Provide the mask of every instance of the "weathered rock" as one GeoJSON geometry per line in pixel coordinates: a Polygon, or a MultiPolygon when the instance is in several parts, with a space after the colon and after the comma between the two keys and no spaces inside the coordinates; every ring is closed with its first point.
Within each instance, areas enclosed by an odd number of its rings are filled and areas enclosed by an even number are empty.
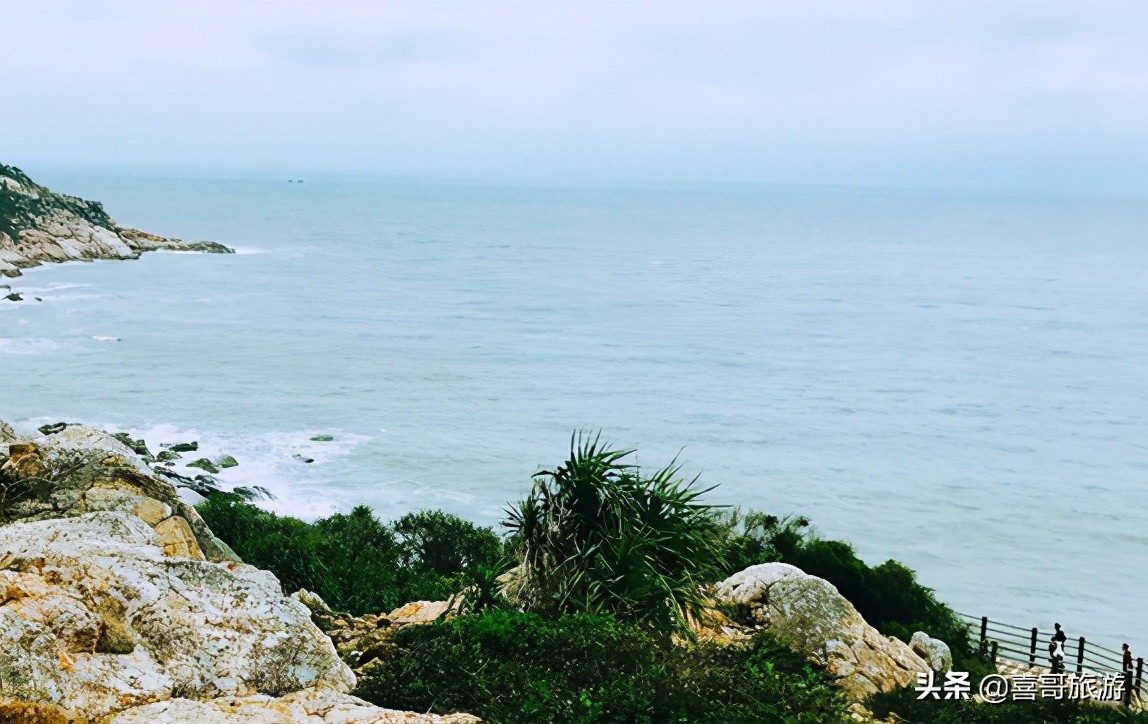
{"type": "Polygon", "coordinates": [[[436,715],[381,709],[357,697],[324,690],[307,690],[276,698],[263,695],[217,699],[205,702],[174,699],[128,710],[111,718],[108,724],[250,724],[473,724],[481,721],[476,717],[466,714],[436,715]]]}
{"type": "Polygon", "coordinates": [[[237,460],[231,455],[222,455],[213,461],[216,466],[221,469],[225,469],[238,466],[239,464],[237,460]]]}
{"type": "Polygon", "coordinates": [[[37,430],[43,435],[51,435],[62,431],[68,427],[68,424],[64,422],[53,423],[40,426],[37,430]]]}
{"type": "Polygon", "coordinates": [[[793,650],[801,653],[839,677],[839,684],[851,701],[860,702],[872,694],[915,685],[917,673],[929,671],[929,665],[902,642],[892,637],[883,636],[863,619],[853,606],[826,580],[806,574],[794,566],[781,563],[770,563],[749,567],[718,584],[715,595],[717,602],[737,609],[742,623],[762,626],[793,650]]]}
{"type": "MultiPolygon", "coordinates": [[[[194,508],[182,500],[173,485],[162,480],[123,443],[105,432],[72,425],[60,432],[39,438],[37,442],[9,444],[9,458],[2,467],[14,478],[13,493],[0,498],[0,520],[34,520],[74,516],[100,510],[122,511],[135,514],[138,509],[154,510],[149,501],[168,507],[172,520],[161,533],[173,554],[198,556],[214,561],[238,561],[228,546],[214,536],[194,508]],[[192,539],[189,543],[181,538],[186,529],[191,531],[192,539]]],[[[162,521],[147,520],[149,526],[160,526],[162,521]]]]}
{"type": "Polygon", "coordinates": [[[189,452],[193,452],[198,450],[198,441],[191,441],[189,442],[161,445],[176,453],[189,452]]]}
{"type": "Polygon", "coordinates": [[[391,612],[388,617],[393,624],[398,626],[414,624],[424,624],[431,623],[443,617],[448,611],[457,606],[457,601],[415,601],[406,604],[391,612]]]}
{"type": "MultiPolygon", "coordinates": [[[[239,562],[169,484],[160,479],[118,439],[94,429],[72,427],[32,442],[9,442],[3,478],[18,495],[3,500],[0,534],[0,680],[0,721],[80,724],[91,722],[227,722],[238,724],[273,722],[474,722],[468,715],[440,717],[382,709],[349,695],[356,679],[330,639],[311,620],[316,614],[304,604],[284,596],[274,575],[239,562]]],[[[336,617],[317,596],[299,596],[315,609],[336,617]]],[[[381,617],[361,617],[376,631],[390,623],[381,617]]],[[[412,621],[427,617],[418,604],[409,612],[412,621]]]]}
{"type": "Polygon", "coordinates": [[[320,597],[306,590],[299,590],[291,596],[307,606],[312,613],[312,620],[331,638],[340,656],[357,671],[373,661],[390,655],[397,650],[391,640],[396,632],[405,627],[432,623],[458,609],[461,601],[456,599],[445,601],[417,601],[406,604],[385,615],[366,614],[358,617],[332,611],[320,597]]]}
{"type": "Polygon", "coordinates": [[[315,686],[346,692],[354,686],[354,677],[337,656],[329,639],[311,624],[307,608],[283,596],[273,575],[250,566],[170,557],[155,530],[131,513],[102,511],[72,518],[13,523],[0,528],[0,587],[7,601],[0,607],[0,670],[7,672],[4,694],[24,700],[48,702],[95,717],[174,696],[201,699],[262,693],[275,696],[315,686]]]}
{"type": "Polygon", "coordinates": [[[7,422],[0,421],[0,444],[5,444],[18,441],[19,437],[15,430],[7,422]]]}
{"type": "Polygon", "coordinates": [[[124,432],[113,433],[113,437],[122,443],[146,461],[155,459],[147,447],[146,442],[142,439],[133,439],[124,432]]]}
{"type": "Polygon", "coordinates": [[[181,455],[177,452],[170,450],[161,450],[155,457],[158,462],[168,462],[180,459],[181,455]]]}
{"type": "Polygon", "coordinates": [[[943,673],[952,670],[952,656],[950,648],[944,641],[930,637],[922,631],[917,631],[912,636],[909,644],[912,651],[920,656],[934,671],[943,673]]]}

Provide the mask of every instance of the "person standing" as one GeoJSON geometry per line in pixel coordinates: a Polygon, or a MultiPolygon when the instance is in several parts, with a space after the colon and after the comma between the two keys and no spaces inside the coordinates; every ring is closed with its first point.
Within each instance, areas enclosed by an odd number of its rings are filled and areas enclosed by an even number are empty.
{"type": "Polygon", "coordinates": [[[1053,636],[1054,640],[1058,642],[1063,646],[1067,641],[1067,637],[1061,627],[1061,624],[1057,623],[1054,624],[1055,632],[1053,636]]]}
{"type": "Polygon", "coordinates": [[[1054,635],[1050,640],[1049,646],[1050,668],[1052,674],[1064,673],[1063,661],[1064,657],[1064,651],[1060,641],[1054,635]]]}

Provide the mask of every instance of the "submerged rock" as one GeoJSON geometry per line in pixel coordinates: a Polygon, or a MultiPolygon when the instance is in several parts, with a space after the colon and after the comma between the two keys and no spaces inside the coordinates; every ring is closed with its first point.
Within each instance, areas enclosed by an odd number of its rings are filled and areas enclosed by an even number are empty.
{"type": "Polygon", "coordinates": [[[191,251],[195,251],[204,253],[231,254],[235,253],[234,250],[220,243],[208,241],[199,241],[199,242],[182,243],[182,250],[191,251]]]}
{"type": "Polygon", "coordinates": [[[333,441],[334,437],[329,434],[318,434],[310,438],[311,441],[322,442],[326,442],[333,441]]]}
{"type": "Polygon", "coordinates": [[[849,601],[828,581],[805,573],[792,565],[777,562],[751,566],[717,585],[715,601],[740,611],[740,623],[760,626],[771,632],[781,642],[819,664],[839,678],[838,683],[851,701],[860,702],[878,692],[886,692],[915,685],[917,673],[929,672],[930,666],[902,641],[882,635],[864,620],[849,601]]]}
{"type": "Polygon", "coordinates": [[[215,460],[214,463],[219,469],[225,469],[235,467],[239,465],[238,461],[232,455],[222,455],[215,460]]]}
{"type": "Polygon", "coordinates": [[[191,462],[187,463],[187,467],[195,467],[203,470],[208,473],[215,474],[219,473],[219,469],[209,458],[200,458],[191,462]]]}
{"type": "Polygon", "coordinates": [[[189,441],[191,442],[186,442],[170,444],[161,444],[161,447],[165,447],[175,453],[192,452],[198,451],[198,441],[189,441]]]}

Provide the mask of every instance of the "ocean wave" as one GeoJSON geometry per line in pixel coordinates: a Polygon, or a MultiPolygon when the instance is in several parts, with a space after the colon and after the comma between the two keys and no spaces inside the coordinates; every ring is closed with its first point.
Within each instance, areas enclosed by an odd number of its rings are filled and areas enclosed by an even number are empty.
{"type": "Polygon", "coordinates": [[[53,340],[44,338],[0,338],[0,354],[15,355],[34,355],[43,354],[60,349],[62,345],[53,340]]]}
{"type": "Polygon", "coordinates": [[[229,454],[239,463],[236,467],[222,469],[214,475],[226,489],[261,487],[267,489],[275,498],[259,501],[259,506],[277,513],[308,520],[338,512],[342,509],[339,502],[331,499],[331,464],[349,455],[369,437],[338,430],[277,431],[260,434],[232,434],[183,428],[168,424],[159,424],[144,429],[106,425],[98,426],[113,432],[125,432],[134,438],[143,438],[154,455],[176,443],[197,441],[197,451],[183,453],[170,469],[191,478],[204,472],[196,467],[188,467],[187,463],[203,458],[214,460],[229,454]],[[330,442],[311,439],[322,435],[330,435],[330,442]]]}

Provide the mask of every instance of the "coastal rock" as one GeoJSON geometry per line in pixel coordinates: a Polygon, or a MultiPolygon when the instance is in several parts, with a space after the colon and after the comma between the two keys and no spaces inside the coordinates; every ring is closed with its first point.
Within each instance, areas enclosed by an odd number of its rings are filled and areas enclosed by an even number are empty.
{"type": "Polygon", "coordinates": [[[430,624],[457,609],[461,601],[417,601],[406,604],[387,614],[366,614],[358,617],[332,611],[326,603],[314,593],[302,589],[292,594],[292,598],[303,604],[311,611],[312,619],[331,638],[340,656],[357,671],[376,659],[384,658],[396,649],[390,639],[403,627],[430,624]]]}
{"type": "MultiPolygon", "coordinates": [[[[6,601],[0,608],[0,669],[6,672],[4,695],[28,701],[44,701],[97,718],[127,708],[173,697],[204,699],[260,693],[276,696],[315,686],[346,692],[354,686],[354,676],[337,657],[331,642],[311,624],[306,608],[283,596],[273,575],[244,564],[211,562],[172,555],[161,536],[140,517],[124,512],[101,511],[68,518],[13,523],[0,528],[0,582],[6,601]]],[[[184,545],[194,544],[194,537],[184,537],[184,545]]]]}
{"type": "Polygon", "coordinates": [[[307,690],[277,698],[261,695],[222,698],[204,702],[181,699],[174,699],[128,710],[111,718],[107,724],[185,724],[190,721],[199,724],[461,724],[477,724],[481,720],[469,714],[433,715],[382,709],[355,697],[326,690],[307,690]]]}
{"type": "Polygon", "coordinates": [[[933,638],[921,631],[917,631],[912,635],[909,646],[917,654],[936,672],[942,673],[952,670],[952,656],[950,648],[944,641],[933,638]]]}
{"type": "Polygon", "coordinates": [[[839,677],[838,683],[852,702],[860,702],[876,692],[885,692],[914,685],[917,673],[930,671],[929,665],[902,642],[892,637],[883,636],[865,621],[851,604],[828,582],[785,563],[768,563],[750,567],[728,578],[717,586],[715,600],[740,612],[739,623],[762,626],[793,650],[801,653],[839,677]]]}
{"type": "Polygon", "coordinates": [[[172,485],[152,475],[146,464],[120,440],[101,431],[75,426],[29,441],[19,441],[9,425],[0,424],[0,436],[7,438],[7,455],[1,455],[0,613],[0,721],[41,722],[222,722],[245,724],[272,722],[475,722],[466,715],[439,717],[382,709],[349,695],[356,679],[327,636],[312,622],[312,610],[284,595],[274,575],[242,563],[212,533],[172,485]]]}
{"type": "Polygon", "coordinates": [[[8,458],[2,466],[11,479],[0,501],[0,521],[36,520],[69,517],[102,510],[127,512],[136,515],[139,509],[154,509],[153,504],[164,505],[170,512],[171,522],[149,521],[173,551],[183,551],[211,561],[239,561],[228,546],[214,536],[195,509],[182,500],[174,486],[160,479],[134,452],[113,436],[98,430],[72,425],[59,432],[39,438],[34,442],[10,444],[8,458]],[[189,530],[191,541],[177,540],[189,530]]]}
{"type": "Polygon", "coordinates": [[[57,193],[34,182],[17,168],[0,164],[0,276],[20,276],[21,270],[47,262],[82,261],[97,259],[135,259],[143,252],[161,249],[208,252],[232,252],[226,246],[212,242],[189,243],[118,226],[99,203],[57,193]]]}

